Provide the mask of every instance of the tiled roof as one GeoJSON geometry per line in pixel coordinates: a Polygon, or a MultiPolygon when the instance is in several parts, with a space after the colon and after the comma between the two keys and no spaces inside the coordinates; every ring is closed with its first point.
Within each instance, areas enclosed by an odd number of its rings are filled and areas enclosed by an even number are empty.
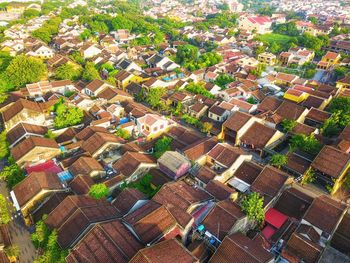
{"type": "Polygon", "coordinates": [[[115,262],[122,263],[126,263],[143,247],[119,220],[115,220],[107,223],[98,224],[91,230],[88,233],[70,252],[66,259],[67,263],[83,263],[98,262],[111,263],[115,262]]]}
{"type": "Polygon", "coordinates": [[[30,101],[25,99],[18,99],[16,102],[9,107],[2,113],[4,121],[8,121],[24,109],[25,109],[39,113],[42,113],[42,108],[41,108],[39,103],[30,101]]]}
{"type": "Polygon", "coordinates": [[[231,194],[236,192],[234,189],[216,180],[212,180],[205,186],[205,190],[215,197],[216,199],[220,201],[228,199],[231,195],[231,194]]]}
{"type": "Polygon", "coordinates": [[[266,145],[276,132],[276,130],[266,126],[257,122],[255,122],[240,138],[242,142],[250,145],[254,145],[254,148],[258,148],[263,149],[266,145]]]}
{"type": "Polygon", "coordinates": [[[27,134],[34,134],[44,136],[48,130],[47,127],[43,126],[25,123],[18,123],[17,125],[13,127],[10,131],[7,132],[6,136],[8,141],[10,145],[12,144],[23,136],[27,134]]]}
{"type": "Polygon", "coordinates": [[[130,263],[163,263],[170,262],[193,263],[198,262],[198,259],[194,256],[181,244],[175,239],[169,239],[171,240],[166,240],[147,248],[141,250],[131,259],[130,263]]]}
{"type": "Polygon", "coordinates": [[[156,162],[154,158],[149,155],[136,152],[126,152],[118,161],[113,164],[113,168],[117,170],[117,172],[122,174],[127,177],[132,175],[136,170],[139,166],[139,165],[143,163],[150,164],[155,164],[156,162]]]}
{"type": "Polygon", "coordinates": [[[234,174],[234,177],[236,177],[241,180],[251,185],[261,172],[263,169],[263,167],[253,162],[244,161],[239,167],[238,167],[234,174]]]}
{"type": "Polygon", "coordinates": [[[350,161],[350,154],[345,153],[331,146],[325,145],[316,157],[312,163],[311,166],[315,169],[327,175],[337,179],[348,166],[350,161]]]}
{"type": "Polygon", "coordinates": [[[114,199],[112,203],[117,209],[120,214],[123,215],[127,214],[134,205],[140,200],[145,200],[147,199],[145,195],[141,192],[138,190],[134,188],[126,188],[114,199]]]}
{"type": "Polygon", "coordinates": [[[239,129],[249,121],[252,116],[249,114],[238,111],[237,111],[223,123],[223,127],[226,128],[227,128],[233,131],[239,131],[239,129]]]}

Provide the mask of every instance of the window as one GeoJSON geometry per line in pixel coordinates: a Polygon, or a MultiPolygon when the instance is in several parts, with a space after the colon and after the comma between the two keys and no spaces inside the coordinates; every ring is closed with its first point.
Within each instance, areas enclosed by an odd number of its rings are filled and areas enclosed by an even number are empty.
{"type": "Polygon", "coordinates": [[[220,118],[221,117],[217,117],[218,122],[220,118]]]}
{"type": "Polygon", "coordinates": [[[154,127],[153,130],[155,133],[158,129],[158,127],[154,127]]]}

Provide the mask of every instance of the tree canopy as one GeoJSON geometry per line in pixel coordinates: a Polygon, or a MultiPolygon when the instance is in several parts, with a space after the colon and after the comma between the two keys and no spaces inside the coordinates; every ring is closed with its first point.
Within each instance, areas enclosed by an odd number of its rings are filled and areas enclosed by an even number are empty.
{"type": "Polygon", "coordinates": [[[80,68],[78,68],[70,63],[65,63],[57,68],[55,72],[55,78],[59,80],[76,80],[80,77],[81,73],[81,72],[80,68]]]}
{"type": "Polygon", "coordinates": [[[162,96],[165,95],[166,91],[164,88],[158,87],[160,88],[151,88],[147,95],[146,96],[146,102],[153,108],[155,108],[160,109],[163,105],[164,104],[161,100],[162,96]]]}
{"type": "Polygon", "coordinates": [[[47,69],[44,63],[40,59],[24,56],[26,55],[19,55],[14,58],[10,63],[8,67],[6,68],[5,73],[10,83],[11,83],[18,88],[23,86],[26,84],[40,81],[47,73],[47,69]]]}
{"type": "Polygon", "coordinates": [[[280,168],[287,164],[288,160],[287,156],[282,154],[276,154],[272,156],[270,162],[272,165],[278,168],[280,168]]]}
{"type": "Polygon", "coordinates": [[[85,81],[89,82],[95,79],[101,79],[100,75],[93,62],[87,62],[83,71],[82,75],[82,79],[85,81]]]}
{"type": "Polygon", "coordinates": [[[251,221],[252,219],[260,228],[263,224],[265,219],[264,204],[263,205],[264,198],[260,196],[260,194],[256,192],[252,192],[252,193],[244,197],[241,204],[242,210],[248,217],[251,221]]]}
{"type": "Polygon", "coordinates": [[[109,195],[109,191],[108,187],[104,184],[102,183],[98,183],[100,184],[96,184],[92,185],[89,191],[89,194],[92,198],[97,199],[101,199],[105,198],[109,195]]]}
{"type": "Polygon", "coordinates": [[[154,147],[154,151],[153,156],[158,159],[159,158],[167,151],[171,150],[170,143],[171,145],[172,139],[172,138],[165,136],[163,136],[163,137],[157,140],[154,147]]]}
{"type": "Polygon", "coordinates": [[[59,129],[79,124],[82,120],[84,116],[84,114],[83,110],[78,107],[70,107],[65,104],[64,100],[61,100],[55,104],[53,108],[53,110],[56,114],[54,121],[54,125],[56,129],[59,129]]]}
{"type": "Polygon", "coordinates": [[[292,150],[294,150],[298,149],[312,155],[316,155],[321,149],[322,148],[322,144],[317,140],[313,134],[312,133],[309,137],[303,134],[297,134],[293,136],[292,137],[290,141],[290,146],[292,150]]]}
{"type": "Polygon", "coordinates": [[[1,193],[0,195],[0,225],[4,225],[8,224],[11,220],[11,215],[9,209],[9,205],[7,200],[1,193]]]}
{"type": "Polygon", "coordinates": [[[25,177],[24,173],[14,161],[12,157],[8,158],[8,165],[5,166],[1,172],[0,170],[0,178],[6,181],[8,187],[11,189],[17,184],[22,181],[25,177]]]}

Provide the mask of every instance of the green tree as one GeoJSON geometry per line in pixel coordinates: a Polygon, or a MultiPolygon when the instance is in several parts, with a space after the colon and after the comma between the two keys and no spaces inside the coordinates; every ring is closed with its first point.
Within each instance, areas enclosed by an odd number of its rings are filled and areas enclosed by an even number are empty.
{"type": "Polygon", "coordinates": [[[281,124],[282,126],[283,131],[287,133],[288,132],[292,131],[293,129],[297,124],[298,123],[294,120],[286,119],[284,119],[281,124]]]}
{"type": "Polygon", "coordinates": [[[0,195],[0,225],[7,225],[11,220],[11,215],[9,209],[9,204],[6,198],[1,194],[0,195]]]}
{"type": "Polygon", "coordinates": [[[80,35],[80,39],[83,40],[89,39],[92,35],[91,31],[88,29],[84,29],[84,30],[80,35]]]}
{"type": "Polygon", "coordinates": [[[146,102],[153,108],[157,109],[161,108],[162,104],[161,98],[165,95],[166,91],[164,88],[160,88],[160,87],[158,88],[151,88],[146,97],[146,102]]]}
{"type": "Polygon", "coordinates": [[[306,185],[315,181],[316,177],[315,179],[315,173],[313,169],[311,167],[303,176],[301,182],[302,185],[306,185]]]}
{"type": "Polygon", "coordinates": [[[54,125],[56,129],[59,129],[79,124],[83,120],[84,114],[83,110],[77,107],[70,107],[66,105],[63,99],[59,100],[55,105],[53,105],[52,109],[56,114],[54,121],[54,125]]]}
{"type": "Polygon", "coordinates": [[[130,139],[131,135],[128,131],[124,129],[118,128],[115,133],[115,135],[122,138],[126,140],[130,139]]]}
{"type": "Polygon", "coordinates": [[[210,133],[210,132],[212,129],[213,128],[213,124],[209,122],[204,122],[202,126],[201,131],[204,133],[210,133]]]}
{"type": "Polygon", "coordinates": [[[19,167],[14,161],[13,158],[9,158],[9,163],[8,165],[4,167],[2,171],[0,171],[0,178],[6,181],[7,185],[10,189],[20,182],[25,178],[25,176],[23,172],[19,167]]]}
{"type": "Polygon", "coordinates": [[[26,84],[36,82],[42,79],[47,73],[47,69],[43,62],[39,59],[25,56],[26,55],[19,55],[13,59],[7,68],[5,73],[11,83],[17,88],[21,87],[26,84]]]}
{"type": "Polygon", "coordinates": [[[101,183],[97,184],[92,185],[89,191],[89,194],[92,198],[97,199],[101,199],[106,198],[109,194],[109,189],[105,184],[101,183]]]}
{"type": "Polygon", "coordinates": [[[4,131],[0,133],[0,159],[2,159],[6,158],[9,154],[10,150],[9,152],[9,146],[6,135],[6,131],[4,131]]]}
{"type": "Polygon", "coordinates": [[[82,79],[85,81],[89,82],[95,79],[101,79],[100,75],[93,62],[87,62],[83,71],[82,75],[82,79]]]}
{"type": "Polygon", "coordinates": [[[189,61],[191,62],[197,60],[199,52],[198,48],[194,46],[189,44],[184,44],[186,45],[181,45],[177,47],[176,60],[178,63],[182,64],[189,61]]]}
{"type": "Polygon", "coordinates": [[[20,254],[20,250],[18,246],[16,245],[12,245],[8,247],[7,247],[4,249],[5,251],[6,256],[10,257],[14,257],[17,258],[20,254]]]}
{"type": "Polygon", "coordinates": [[[31,238],[32,242],[37,249],[40,248],[45,248],[47,245],[48,239],[50,234],[50,230],[49,229],[45,223],[44,220],[46,220],[47,216],[48,215],[44,215],[42,220],[40,220],[36,223],[35,227],[35,231],[31,234],[31,238]]]}
{"type": "Polygon", "coordinates": [[[24,18],[29,19],[36,17],[38,17],[40,15],[40,11],[37,11],[39,10],[28,8],[30,9],[26,9],[23,13],[24,14],[22,14],[24,18]]]}
{"type": "Polygon", "coordinates": [[[122,189],[129,188],[135,188],[146,195],[150,199],[159,191],[160,187],[154,188],[151,183],[152,179],[152,175],[148,173],[145,175],[139,180],[137,182],[133,182],[128,184],[124,183],[121,187],[122,189]]]}
{"type": "Polygon", "coordinates": [[[44,136],[45,138],[54,139],[58,136],[53,132],[53,131],[49,129],[45,135],[44,136]]]}
{"type": "Polygon", "coordinates": [[[214,83],[223,89],[227,86],[226,85],[234,81],[235,79],[231,76],[227,74],[221,74],[215,79],[214,83]]]}
{"type": "Polygon", "coordinates": [[[55,72],[55,78],[59,80],[76,80],[80,77],[81,73],[81,71],[75,66],[70,63],[65,63],[57,68],[55,72]]]}
{"type": "Polygon", "coordinates": [[[157,140],[154,147],[154,154],[153,152],[154,157],[158,159],[159,158],[167,151],[171,150],[171,146],[172,138],[165,136],[161,137],[163,138],[157,140]]]}
{"type": "Polygon", "coordinates": [[[287,164],[288,160],[287,156],[282,154],[276,154],[272,156],[270,162],[272,165],[280,169],[282,167],[287,164]]]}
{"type": "Polygon", "coordinates": [[[48,238],[46,249],[45,249],[43,254],[33,261],[36,263],[45,263],[50,262],[63,263],[65,262],[65,258],[68,254],[66,250],[61,250],[57,242],[57,238],[58,238],[56,229],[55,231],[54,229],[50,234],[48,238]]]}
{"type": "Polygon", "coordinates": [[[199,94],[204,96],[208,98],[214,98],[216,97],[207,90],[205,88],[202,84],[191,82],[193,83],[189,83],[185,88],[188,92],[195,94],[199,94]]]}
{"type": "Polygon", "coordinates": [[[257,46],[255,49],[255,54],[257,58],[260,54],[261,54],[265,52],[265,47],[261,45],[257,46]]]}
{"type": "Polygon", "coordinates": [[[257,225],[258,227],[262,227],[263,224],[265,219],[264,204],[263,205],[264,197],[260,196],[260,194],[256,192],[252,192],[252,193],[244,197],[241,204],[242,210],[248,217],[249,219],[254,221],[257,225]]]}
{"type": "Polygon", "coordinates": [[[298,149],[312,155],[316,155],[322,148],[322,144],[315,138],[313,134],[312,133],[309,137],[303,134],[297,134],[293,136],[292,135],[290,142],[290,146],[292,150],[298,149]]]}

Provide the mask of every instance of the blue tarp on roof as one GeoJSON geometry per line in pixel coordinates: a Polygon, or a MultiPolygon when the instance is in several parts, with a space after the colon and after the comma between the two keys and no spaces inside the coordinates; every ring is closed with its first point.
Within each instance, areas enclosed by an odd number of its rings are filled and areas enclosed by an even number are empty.
{"type": "Polygon", "coordinates": [[[61,182],[65,182],[70,180],[73,179],[73,175],[68,171],[64,171],[62,172],[61,172],[57,174],[61,182]]]}

